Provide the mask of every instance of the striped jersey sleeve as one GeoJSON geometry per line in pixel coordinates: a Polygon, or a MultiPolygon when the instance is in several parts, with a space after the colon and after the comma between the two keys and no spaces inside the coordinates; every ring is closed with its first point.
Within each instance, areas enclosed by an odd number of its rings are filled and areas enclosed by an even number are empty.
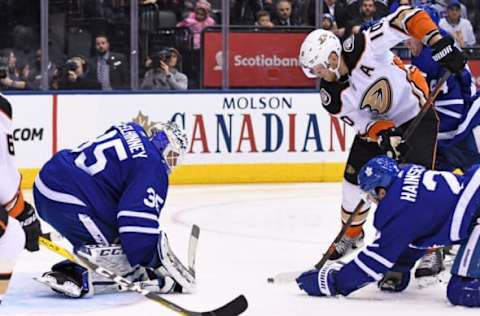
{"type": "Polygon", "coordinates": [[[392,269],[397,261],[408,248],[410,243],[416,239],[418,229],[420,225],[413,225],[406,216],[400,216],[389,223],[377,234],[377,238],[370,244],[362,249],[355,258],[343,267],[337,274],[337,289],[342,295],[346,295],[372,282],[380,280],[386,272],[392,269]]]}
{"type": "Polygon", "coordinates": [[[163,175],[160,169],[155,172],[156,168],[151,168],[149,172],[139,172],[133,181],[128,186],[122,195],[119,205],[117,216],[118,231],[122,246],[126,254],[129,261],[132,266],[138,264],[143,266],[147,266],[155,255],[157,245],[160,231],[160,212],[164,205],[166,197],[168,185],[168,179],[166,173],[163,175]]]}

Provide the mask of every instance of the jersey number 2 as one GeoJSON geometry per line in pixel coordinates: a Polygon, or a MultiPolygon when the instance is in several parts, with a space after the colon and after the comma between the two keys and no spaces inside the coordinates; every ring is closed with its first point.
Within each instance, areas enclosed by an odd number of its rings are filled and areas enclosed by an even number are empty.
{"type": "Polygon", "coordinates": [[[435,176],[439,175],[442,176],[452,192],[455,194],[461,193],[460,192],[462,188],[462,184],[460,184],[457,178],[453,174],[448,172],[434,171],[426,171],[423,180],[423,184],[427,190],[431,191],[435,191],[437,185],[437,181],[435,180],[435,176]]]}
{"type": "Polygon", "coordinates": [[[104,152],[106,149],[113,148],[117,155],[120,161],[124,160],[128,158],[126,151],[122,142],[120,138],[112,139],[117,133],[116,129],[102,135],[97,138],[92,142],[88,142],[82,145],[76,149],[71,151],[78,152],[82,151],[88,147],[95,146],[93,150],[93,154],[96,160],[94,163],[87,166],[85,162],[87,158],[85,152],[83,152],[76,158],[74,162],[76,166],[91,175],[95,175],[105,169],[107,162],[107,160],[104,152]]]}

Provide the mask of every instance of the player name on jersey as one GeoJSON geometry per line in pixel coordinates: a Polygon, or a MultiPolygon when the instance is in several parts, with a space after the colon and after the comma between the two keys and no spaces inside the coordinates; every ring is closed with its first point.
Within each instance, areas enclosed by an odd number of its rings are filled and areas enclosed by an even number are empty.
{"type": "Polygon", "coordinates": [[[421,176],[425,172],[425,168],[420,166],[412,166],[407,172],[404,179],[402,187],[400,199],[403,200],[408,201],[413,203],[416,202],[418,190],[419,185],[421,176]]]}
{"type": "Polygon", "coordinates": [[[134,129],[132,125],[129,125],[125,123],[121,123],[123,124],[116,125],[116,127],[124,137],[127,143],[129,151],[132,155],[132,158],[147,158],[148,156],[146,152],[145,148],[139,135],[134,129]]]}

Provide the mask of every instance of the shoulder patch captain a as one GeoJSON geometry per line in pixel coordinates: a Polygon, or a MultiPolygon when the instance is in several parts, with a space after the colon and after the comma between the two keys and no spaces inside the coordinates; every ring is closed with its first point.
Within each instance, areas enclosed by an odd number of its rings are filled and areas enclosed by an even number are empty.
{"type": "Polygon", "coordinates": [[[383,114],[387,112],[390,108],[392,101],[392,91],[391,86],[389,82],[386,78],[380,78],[371,85],[367,90],[363,98],[362,99],[360,107],[361,109],[368,108],[373,112],[375,112],[378,114],[383,114]]]}

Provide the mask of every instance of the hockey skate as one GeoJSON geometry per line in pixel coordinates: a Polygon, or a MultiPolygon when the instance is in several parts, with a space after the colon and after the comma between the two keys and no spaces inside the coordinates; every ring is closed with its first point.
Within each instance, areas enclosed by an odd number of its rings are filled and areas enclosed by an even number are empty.
{"type": "Polygon", "coordinates": [[[362,230],[361,234],[356,237],[352,237],[344,236],[342,238],[339,242],[335,244],[335,249],[329,259],[330,260],[337,260],[343,257],[354,250],[355,249],[362,247],[364,243],[364,233],[362,230]]]}
{"type": "Polygon", "coordinates": [[[445,268],[443,261],[444,260],[443,249],[439,249],[427,254],[421,258],[421,260],[415,272],[415,278],[433,277],[439,275],[445,268]]]}

